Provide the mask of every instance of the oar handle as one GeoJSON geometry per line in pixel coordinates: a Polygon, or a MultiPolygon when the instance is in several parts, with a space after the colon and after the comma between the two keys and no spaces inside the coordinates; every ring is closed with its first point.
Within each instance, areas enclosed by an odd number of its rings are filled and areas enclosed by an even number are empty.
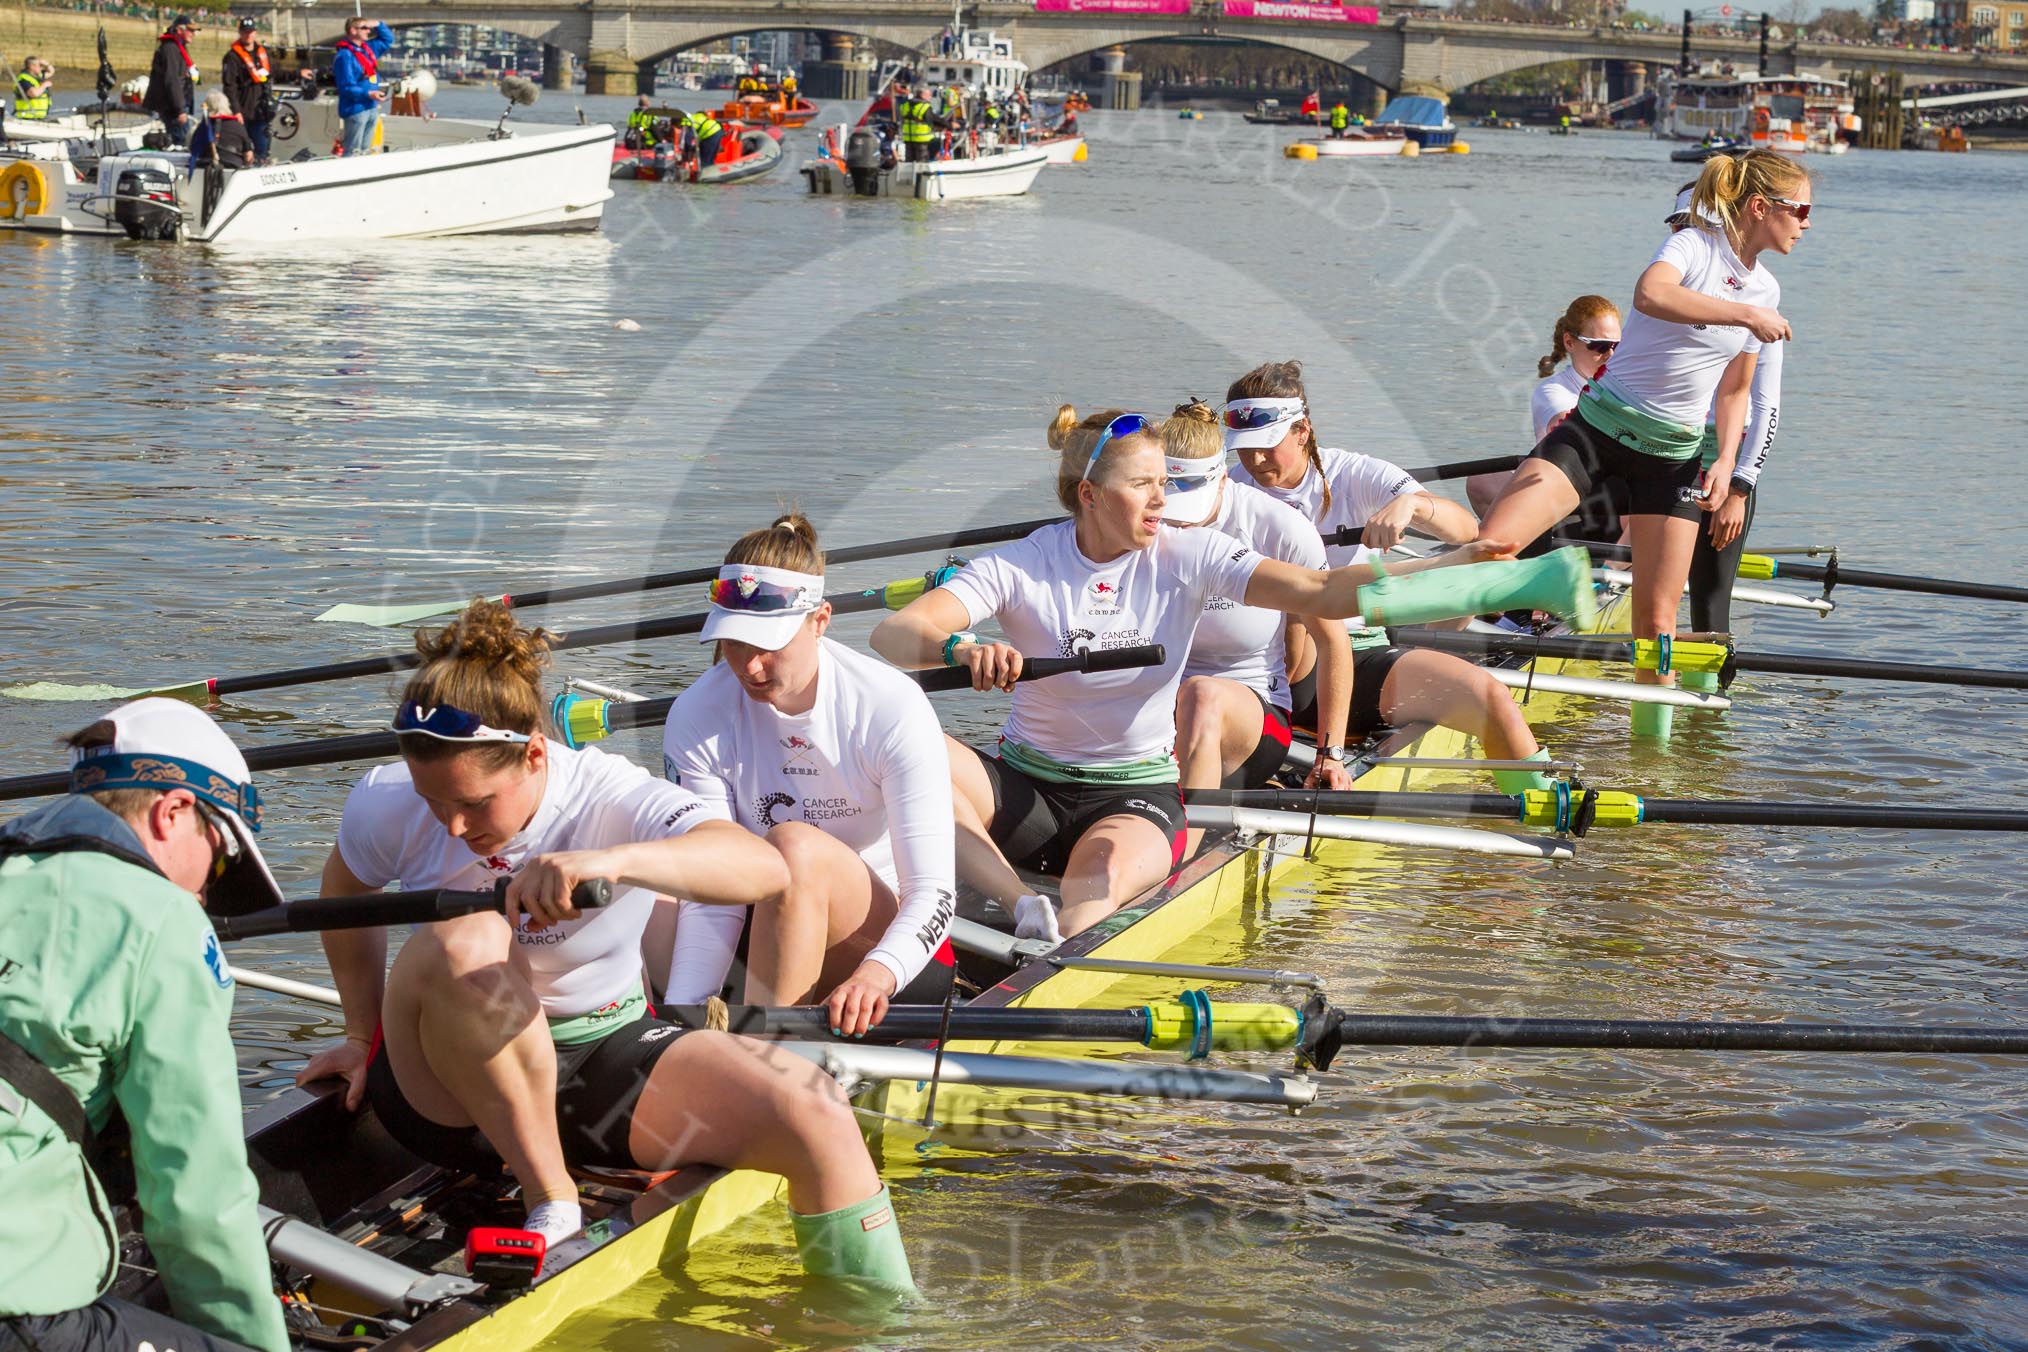
{"type": "MultiPolygon", "coordinates": [[[[288,933],[377,927],[400,924],[430,923],[484,911],[503,912],[510,879],[502,878],[486,891],[441,889],[309,899],[236,917],[214,917],[213,928],[221,940],[228,941],[288,933]]],[[[571,903],[580,910],[596,909],[610,903],[613,885],[606,879],[592,879],[575,886],[571,903]]]]}
{"type": "MultiPolygon", "coordinates": [[[[1160,643],[1108,649],[1089,649],[1067,658],[1034,658],[1025,660],[1018,680],[1025,681],[1072,673],[1086,674],[1163,665],[1166,661],[1166,649],[1160,643]]],[[[939,692],[971,689],[971,672],[962,666],[912,673],[925,692],[939,692]]]]}
{"type": "Polygon", "coordinates": [[[1518,466],[1525,457],[1518,455],[1505,455],[1493,457],[1446,463],[1405,470],[1406,474],[1420,481],[1437,481],[1470,477],[1474,475],[1510,470],[1518,466]]]}

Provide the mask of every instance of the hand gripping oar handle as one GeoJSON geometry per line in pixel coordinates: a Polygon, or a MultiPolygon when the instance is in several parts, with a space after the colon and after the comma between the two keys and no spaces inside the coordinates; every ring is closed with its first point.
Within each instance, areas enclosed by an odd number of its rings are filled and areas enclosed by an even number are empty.
{"type": "MultiPolygon", "coordinates": [[[[220,939],[228,941],[287,933],[375,927],[399,924],[429,923],[484,911],[503,912],[510,879],[502,878],[488,890],[468,891],[444,889],[311,899],[235,917],[215,917],[212,926],[220,939]]],[[[580,910],[596,909],[610,903],[613,884],[601,878],[578,883],[572,893],[572,904],[580,910]]]]}
{"type": "MultiPolygon", "coordinates": [[[[1093,673],[1163,665],[1166,660],[1166,650],[1160,643],[1110,649],[1090,649],[1068,658],[1026,658],[1018,680],[1025,681],[1072,673],[1093,673]]],[[[960,666],[911,674],[926,692],[954,691],[973,688],[970,670],[960,666]]]]}

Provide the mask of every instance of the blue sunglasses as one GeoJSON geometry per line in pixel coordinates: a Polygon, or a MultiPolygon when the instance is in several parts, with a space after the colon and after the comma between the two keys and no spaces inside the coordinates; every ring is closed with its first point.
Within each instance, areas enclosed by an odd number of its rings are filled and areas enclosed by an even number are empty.
{"type": "Polygon", "coordinates": [[[1123,438],[1154,429],[1155,423],[1144,415],[1131,413],[1120,415],[1109,422],[1103,430],[1086,465],[1081,481],[1088,481],[1106,446],[1114,437],[1123,438]]]}

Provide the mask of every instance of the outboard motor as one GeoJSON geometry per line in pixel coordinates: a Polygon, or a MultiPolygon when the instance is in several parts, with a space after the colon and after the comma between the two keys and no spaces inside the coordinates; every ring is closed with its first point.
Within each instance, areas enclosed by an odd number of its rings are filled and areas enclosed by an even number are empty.
{"type": "Polygon", "coordinates": [[[181,221],[181,211],[176,199],[174,170],[166,164],[144,164],[119,168],[114,187],[114,217],[130,239],[174,240],[181,221]]]}
{"type": "Polygon", "coordinates": [[[852,131],[847,142],[844,159],[858,195],[877,196],[882,159],[879,135],[870,128],[862,127],[852,131]]]}

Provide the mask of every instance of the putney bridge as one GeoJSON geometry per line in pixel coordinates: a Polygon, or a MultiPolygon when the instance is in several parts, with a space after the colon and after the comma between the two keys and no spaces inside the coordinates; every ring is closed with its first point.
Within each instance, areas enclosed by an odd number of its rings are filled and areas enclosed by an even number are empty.
{"type": "MultiPolygon", "coordinates": [[[[1041,0],[987,0],[962,9],[964,24],[1012,38],[1017,56],[1035,70],[1087,54],[1106,53],[1106,102],[1119,107],[1138,103],[1138,77],[1123,70],[1119,48],[1149,40],[1242,40],[1277,46],[1346,66],[1386,90],[1447,94],[1500,74],[1552,62],[1589,58],[1667,66],[1678,60],[1681,38],[1673,33],[1543,26],[1407,16],[1354,23],[1338,5],[1285,0],[1041,0]]],[[[546,47],[546,84],[562,85],[568,52],[584,60],[588,93],[624,94],[651,87],[655,64],[676,53],[734,35],[771,30],[804,30],[821,36],[825,57],[805,70],[804,88],[817,97],[863,97],[875,43],[932,53],[954,14],[944,0],[595,0],[506,3],[497,0],[399,0],[372,6],[373,15],[396,27],[450,24],[479,25],[533,39],[546,47]]],[[[1910,85],[1959,81],[2028,84],[2028,54],[1922,51],[1891,47],[1794,40],[1771,46],[1768,72],[1899,70],[1910,85]]],[[[322,10],[291,6],[270,12],[283,35],[309,24],[308,41],[325,44],[342,36],[343,6],[322,10]]],[[[1757,37],[1694,36],[1696,57],[1729,61],[1744,71],[1757,67],[1757,37]]]]}

